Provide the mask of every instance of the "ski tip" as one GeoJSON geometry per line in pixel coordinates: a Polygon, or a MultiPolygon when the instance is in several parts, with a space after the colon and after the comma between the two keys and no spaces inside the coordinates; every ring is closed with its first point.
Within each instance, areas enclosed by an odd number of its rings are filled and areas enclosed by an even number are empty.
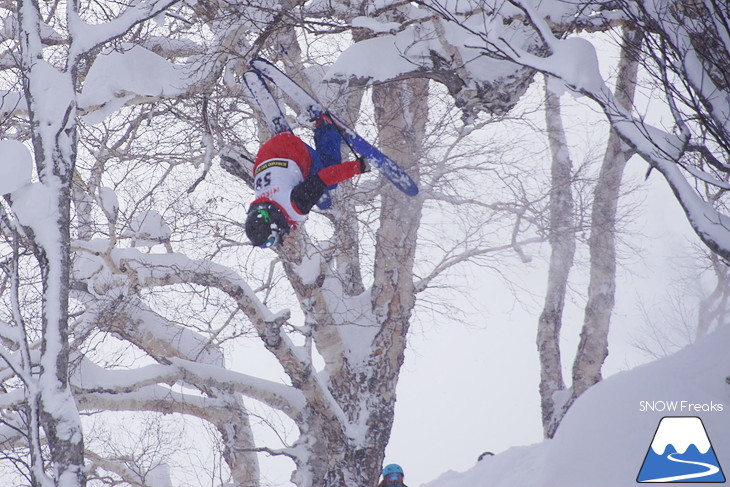
{"type": "Polygon", "coordinates": [[[419,191],[418,187],[417,186],[413,186],[413,187],[407,189],[403,191],[406,195],[410,196],[414,196],[418,195],[419,191]]]}

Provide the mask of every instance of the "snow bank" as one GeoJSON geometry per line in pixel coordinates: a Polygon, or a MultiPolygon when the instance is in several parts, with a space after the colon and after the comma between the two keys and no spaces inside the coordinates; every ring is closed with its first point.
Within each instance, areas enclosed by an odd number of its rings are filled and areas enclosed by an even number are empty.
{"type": "Polygon", "coordinates": [[[512,449],[484,460],[465,473],[447,473],[425,487],[550,487],[611,487],[633,485],[661,418],[665,416],[696,416],[702,419],[721,466],[730,465],[730,435],[726,434],[730,411],[730,386],[725,382],[730,373],[730,356],[727,352],[727,345],[730,341],[730,327],[726,327],[674,355],[611,377],[586,392],[573,406],[564,420],[555,438],[533,446],[512,449]],[[648,405],[658,405],[655,411],[648,405]]]}
{"type": "Polygon", "coordinates": [[[452,471],[445,473],[432,482],[428,483],[423,487],[493,487],[504,486],[535,487],[540,486],[541,473],[550,442],[545,442],[536,445],[512,448],[496,456],[486,457],[477,463],[475,467],[465,473],[459,473],[452,471]]]}

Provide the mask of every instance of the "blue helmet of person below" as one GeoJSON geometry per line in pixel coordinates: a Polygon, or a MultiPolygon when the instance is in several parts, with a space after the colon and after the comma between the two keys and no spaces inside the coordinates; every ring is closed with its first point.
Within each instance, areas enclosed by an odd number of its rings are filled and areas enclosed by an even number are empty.
{"type": "Polygon", "coordinates": [[[385,478],[388,474],[397,473],[404,475],[404,472],[401,466],[396,464],[389,464],[383,468],[382,474],[385,478]]]}
{"type": "Polygon", "coordinates": [[[403,469],[399,465],[395,464],[391,464],[384,467],[382,473],[384,481],[384,485],[389,486],[402,485],[404,474],[403,469]]]}

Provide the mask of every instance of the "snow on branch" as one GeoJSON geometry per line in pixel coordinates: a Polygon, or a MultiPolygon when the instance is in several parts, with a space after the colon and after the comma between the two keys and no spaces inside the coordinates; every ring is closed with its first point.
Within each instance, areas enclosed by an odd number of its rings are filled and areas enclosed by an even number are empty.
{"type": "Polygon", "coordinates": [[[179,96],[192,84],[190,73],[159,55],[139,45],[126,45],[125,51],[109,50],[98,56],[87,73],[82,90],[78,98],[79,107],[87,123],[95,124],[100,122],[123,106],[179,96]]]}
{"type": "MultiPolygon", "coordinates": [[[[69,29],[72,40],[68,58],[71,62],[75,62],[87,53],[105,43],[122,36],[128,32],[136,25],[154,17],[179,1],[180,0],[154,0],[150,1],[140,0],[136,1],[114,20],[101,24],[89,24],[82,19],[77,12],[70,10],[68,14],[69,29]]],[[[75,2],[68,2],[69,10],[75,2]]]]}
{"type": "MultiPolygon", "coordinates": [[[[503,17],[495,13],[491,21],[481,17],[474,19],[466,15],[455,14],[439,1],[422,2],[461,30],[462,44],[487,57],[497,57],[544,73],[563,82],[574,93],[585,96],[597,102],[604,112],[612,126],[632,149],[662,173],[684,210],[695,232],[712,250],[730,259],[730,218],[717,210],[696,191],[679,169],[679,163],[690,143],[690,133],[680,131],[678,135],[653,127],[623,107],[606,84],[600,72],[595,48],[589,41],[576,37],[558,39],[553,33],[544,14],[526,1],[511,0],[509,4],[523,12],[533,30],[533,35],[539,36],[543,42],[542,49],[525,49],[522,40],[513,33],[509,36],[504,35],[504,29],[498,25],[503,17]]],[[[703,72],[702,62],[690,48],[683,57],[684,71],[693,73],[688,77],[689,86],[700,94],[713,89],[710,76],[703,72]]],[[[716,119],[718,114],[726,121],[729,110],[727,99],[720,100],[718,89],[706,97],[710,106],[710,115],[716,119]]],[[[686,42],[676,39],[678,44],[688,46],[686,42]]],[[[675,26],[674,31],[683,30],[675,26]]]]}
{"type": "Polygon", "coordinates": [[[257,328],[269,323],[288,318],[288,311],[277,314],[272,313],[258,298],[248,284],[237,274],[228,268],[208,260],[199,260],[191,259],[184,255],[175,253],[159,254],[145,254],[136,249],[113,249],[111,256],[117,267],[131,279],[132,287],[148,288],[178,284],[195,284],[218,289],[233,298],[257,328]]]}
{"type": "Polygon", "coordinates": [[[11,409],[16,408],[25,402],[26,398],[23,389],[13,389],[13,390],[0,394],[0,409],[11,409]]]}
{"type": "Polygon", "coordinates": [[[0,339],[9,341],[15,344],[19,343],[21,339],[21,335],[18,330],[17,326],[12,326],[7,323],[3,321],[0,321],[0,339]]]}
{"type": "Polygon", "coordinates": [[[271,381],[232,371],[185,360],[173,358],[169,361],[181,372],[184,381],[199,384],[217,385],[223,387],[232,386],[235,391],[262,402],[285,413],[291,418],[296,419],[305,405],[304,397],[297,389],[271,381]]]}
{"type": "MultiPolygon", "coordinates": [[[[173,385],[177,383],[188,384],[201,388],[219,387],[233,390],[257,400],[283,412],[291,417],[296,418],[305,404],[303,398],[294,388],[270,381],[217,367],[171,357],[169,365],[157,364],[131,369],[104,369],[84,359],[76,372],[74,385],[78,393],[87,396],[91,405],[95,402],[90,398],[96,398],[97,403],[103,400],[107,405],[119,401],[119,410],[139,406],[139,401],[155,402],[174,393],[171,389],[162,387],[149,387],[161,384],[173,385]]],[[[206,404],[212,405],[212,400],[206,404]]],[[[179,400],[184,397],[178,395],[179,400]]]]}
{"type": "Polygon", "coordinates": [[[101,306],[101,314],[90,319],[99,323],[105,323],[109,330],[144,350],[151,356],[159,360],[172,356],[220,367],[224,366],[224,359],[222,351],[207,338],[196,332],[182,325],[172,322],[154,311],[143,301],[135,297],[128,297],[123,302],[113,303],[111,310],[101,306]],[[111,314],[115,315],[113,320],[106,318],[111,314]]]}
{"type": "Polygon", "coordinates": [[[14,115],[28,112],[28,107],[25,97],[21,93],[3,90],[0,90],[0,117],[4,117],[10,115],[14,115]]]}
{"type": "MultiPolygon", "coordinates": [[[[341,54],[325,76],[325,80],[334,83],[346,83],[350,86],[359,86],[392,80],[403,80],[411,78],[430,78],[444,85],[455,99],[456,105],[469,114],[482,110],[492,113],[505,113],[513,107],[531,83],[533,72],[517,64],[504,63],[493,57],[478,56],[463,42],[463,36],[457,28],[444,21],[435,5],[429,4],[427,10],[425,2],[405,2],[400,7],[402,16],[407,19],[399,29],[392,29],[364,39],[356,43],[341,54]]],[[[469,5],[469,11],[482,15],[481,7],[469,5]]],[[[535,41],[523,36],[525,49],[535,41]]]]}
{"type": "Polygon", "coordinates": [[[223,407],[224,403],[220,400],[199,395],[185,394],[160,385],[152,385],[130,392],[91,392],[75,387],[75,395],[81,409],[88,411],[98,410],[115,411],[153,411],[165,414],[177,413],[193,415],[202,419],[211,419],[210,410],[223,407]]]}
{"type": "MultiPolygon", "coordinates": [[[[271,313],[242,278],[230,269],[207,260],[194,260],[180,254],[145,254],[136,249],[111,249],[109,256],[115,268],[126,274],[129,281],[127,285],[133,289],[158,287],[179,284],[193,284],[218,289],[233,298],[255,327],[267,348],[274,354],[297,389],[301,390],[309,402],[315,402],[321,406],[321,412],[346,427],[347,423],[345,416],[327,389],[318,377],[310,356],[306,351],[294,345],[281,328],[289,318],[289,312],[271,313]]],[[[173,379],[197,381],[201,384],[215,382],[223,375],[230,380],[220,382],[221,386],[231,385],[238,391],[281,409],[295,416],[301,404],[297,393],[283,386],[276,387],[268,382],[259,382],[254,378],[223,369],[167,356],[165,361],[176,365],[178,375],[170,375],[161,369],[148,369],[149,374],[159,373],[158,380],[173,379]]],[[[151,378],[139,384],[139,386],[147,385],[151,378]]],[[[77,242],[77,246],[83,247],[86,242],[77,242]]],[[[90,243],[89,250],[93,252],[94,246],[90,243]]]]}
{"type": "Polygon", "coordinates": [[[75,374],[76,387],[88,392],[110,393],[115,392],[129,392],[138,390],[147,386],[162,383],[173,384],[179,380],[180,375],[176,368],[160,364],[149,365],[133,369],[105,369],[97,366],[87,359],[83,359],[75,374]]]}

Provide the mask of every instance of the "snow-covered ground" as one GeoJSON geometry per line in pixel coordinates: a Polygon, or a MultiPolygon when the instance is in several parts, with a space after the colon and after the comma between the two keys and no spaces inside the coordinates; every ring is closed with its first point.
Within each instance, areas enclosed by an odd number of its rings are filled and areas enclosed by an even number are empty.
{"type": "Polygon", "coordinates": [[[565,418],[555,438],[530,446],[516,447],[478,462],[472,469],[462,473],[448,472],[423,487],[616,487],[636,485],[636,478],[661,418],[667,416],[696,416],[701,418],[721,466],[730,465],[730,386],[726,380],[730,370],[730,355],[727,351],[730,340],[730,327],[725,327],[673,355],[613,376],[587,391],[574,405],[565,418]]]}

